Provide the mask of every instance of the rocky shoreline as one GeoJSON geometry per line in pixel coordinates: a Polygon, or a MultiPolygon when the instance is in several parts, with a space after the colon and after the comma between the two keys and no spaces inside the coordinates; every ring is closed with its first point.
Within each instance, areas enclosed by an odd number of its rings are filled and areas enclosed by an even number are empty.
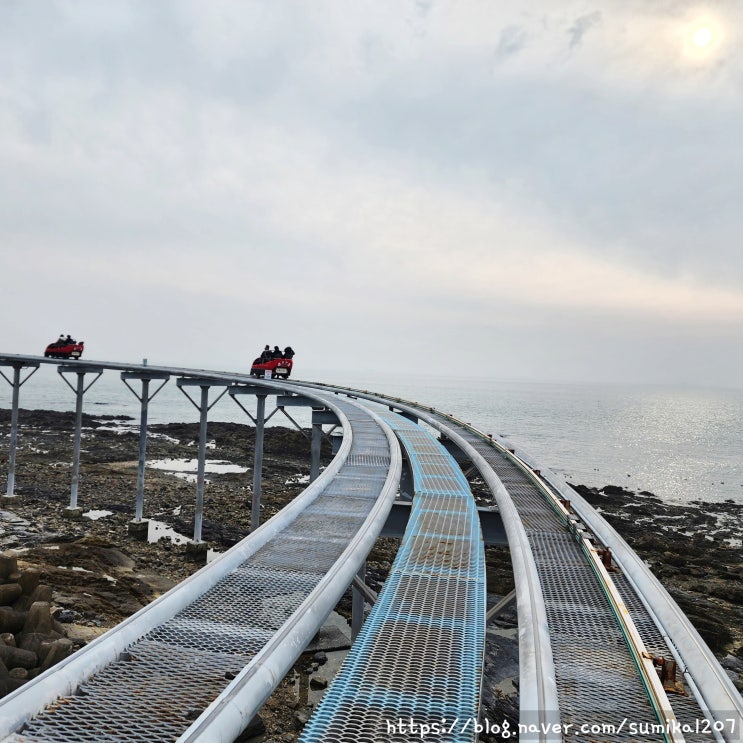
{"type": "MultiPolygon", "coordinates": [[[[184,541],[192,535],[196,486],[184,470],[148,467],[145,482],[145,518],[151,519],[149,539],[136,539],[126,528],[134,516],[139,436],[135,422],[119,417],[85,415],[78,500],[86,515],[81,521],[63,518],[69,503],[73,413],[21,410],[16,472],[16,502],[0,511],[0,551],[14,561],[0,576],[0,584],[10,584],[23,574],[27,590],[8,589],[5,613],[19,611],[13,604],[39,590],[32,603],[47,603],[49,637],[43,641],[46,655],[50,642],[66,640],[54,653],[70,652],[124,619],[200,567],[186,557],[184,541]]],[[[649,493],[637,493],[610,486],[600,489],[575,488],[597,508],[652,568],[721,660],[739,688],[743,688],[743,562],[741,505],[731,503],[668,505],[649,493]]],[[[240,424],[210,422],[208,458],[243,470],[208,473],[202,537],[215,551],[224,551],[249,533],[254,429],[240,424]]],[[[310,441],[299,431],[279,427],[266,430],[262,508],[262,521],[269,518],[304,489],[310,467],[310,441]]],[[[515,613],[505,614],[489,627],[483,712],[493,719],[517,716],[517,647],[515,613]]],[[[260,713],[266,741],[294,741],[313,704],[300,694],[308,669],[319,687],[323,658],[312,653],[303,656],[260,713]]],[[[148,463],[190,461],[196,458],[198,425],[176,423],[149,426],[148,463]]],[[[510,561],[506,548],[487,548],[489,603],[512,588],[510,561]]],[[[398,546],[394,540],[379,540],[368,562],[367,579],[374,591],[380,589],[398,546]]],[[[6,663],[0,663],[0,693],[18,685],[6,663]]],[[[0,439],[8,441],[11,412],[0,408],[0,439]]],[[[350,616],[349,592],[336,609],[341,616],[350,616]]],[[[23,636],[10,641],[7,631],[0,645],[24,644],[23,636]]],[[[0,468],[0,493],[5,493],[7,467],[0,468]]],[[[327,444],[322,450],[323,463],[331,457],[327,444]]],[[[48,660],[37,655],[37,669],[48,660]]],[[[24,677],[36,674],[32,667],[24,677]]]]}

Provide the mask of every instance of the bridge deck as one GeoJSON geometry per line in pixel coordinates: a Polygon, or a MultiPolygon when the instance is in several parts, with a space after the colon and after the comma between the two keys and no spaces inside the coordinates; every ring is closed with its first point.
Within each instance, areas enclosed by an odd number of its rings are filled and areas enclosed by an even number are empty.
{"type": "Polygon", "coordinates": [[[408,527],[389,576],[363,628],[339,673],[300,738],[301,743],[373,743],[377,741],[407,741],[417,738],[414,729],[446,731],[434,738],[454,742],[476,741],[475,725],[478,715],[485,631],[485,580],[484,551],[474,499],[459,466],[431,434],[403,417],[389,414],[384,417],[392,425],[411,461],[415,493],[408,527]]]}

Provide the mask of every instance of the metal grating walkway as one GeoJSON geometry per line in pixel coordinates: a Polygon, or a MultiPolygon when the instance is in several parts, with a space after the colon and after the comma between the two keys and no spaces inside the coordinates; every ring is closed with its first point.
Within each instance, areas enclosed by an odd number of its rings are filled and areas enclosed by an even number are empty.
{"type": "Polygon", "coordinates": [[[415,495],[406,533],[389,575],[375,605],[339,673],[300,737],[301,743],[370,743],[421,740],[421,731],[438,725],[434,739],[446,743],[477,740],[473,727],[478,714],[485,631],[485,580],[484,551],[475,504],[468,484],[456,462],[427,431],[400,416],[385,414],[407,452],[413,471],[415,495]]]}
{"type": "MultiPolygon", "coordinates": [[[[352,442],[344,465],[327,486],[280,532],[190,604],[129,646],[121,656],[85,681],[72,695],[61,697],[25,725],[20,734],[5,739],[33,743],[171,741],[181,736],[233,679],[247,671],[262,648],[294,614],[333,565],[339,561],[381,496],[393,500],[397,482],[390,487],[391,456],[389,435],[379,421],[357,404],[328,395],[328,402],[341,411],[350,423],[352,442]]],[[[272,692],[265,688],[257,698],[260,703],[272,692]]],[[[188,580],[173,591],[188,589],[188,580]]],[[[337,589],[339,598],[348,583],[337,589]]],[[[252,539],[252,534],[233,550],[252,539]]],[[[297,646],[295,659],[304,647],[297,646]]],[[[202,569],[207,572],[214,563],[202,569]]]]}
{"type": "MultiPolygon", "coordinates": [[[[562,725],[573,725],[566,737],[573,741],[594,741],[600,729],[600,741],[663,741],[663,735],[657,731],[658,721],[623,634],[608,600],[582,550],[532,481],[505,455],[462,426],[456,431],[471,444],[494,470],[510,494],[522,518],[538,570],[549,624],[562,725]],[[581,725],[588,725],[591,729],[583,735],[580,730],[581,725]],[[630,735],[629,725],[639,732],[630,735]]],[[[672,654],[644,606],[629,583],[619,574],[614,579],[646,646],[665,658],[672,658],[672,654]]],[[[671,701],[678,721],[695,728],[695,721],[704,719],[704,715],[694,697],[674,695],[671,701]]],[[[715,740],[712,734],[702,731],[684,735],[687,742],[715,740]]],[[[448,419],[441,418],[447,426],[455,428],[448,419]]]]}

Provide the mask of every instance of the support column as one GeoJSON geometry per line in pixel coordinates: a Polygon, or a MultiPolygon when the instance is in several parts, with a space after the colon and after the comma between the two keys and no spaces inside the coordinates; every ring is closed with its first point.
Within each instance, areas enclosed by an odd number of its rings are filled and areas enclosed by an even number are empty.
{"type": "Polygon", "coordinates": [[[187,552],[196,556],[205,556],[208,548],[207,543],[202,541],[201,537],[203,518],[204,484],[207,420],[208,412],[227,391],[227,386],[210,405],[208,401],[210,386],[220,386],[224,384],[214,380],[190,378],[179,378],[176,383],[178,387],[199,411],[200,415],[200,426],[198,456],[197,483],[197,494],[195,508],[194,529],[193,540],[186,545],[187,552]],[[201,388],[200,403],[196,403],[184,388],[188,386],[197,386],[201,388]]]}
{"type": "Polygon", "coordinates": [[[0,504],[7,505],[17,502],[18,498],[14,493],[15,473],[18,426],[19,402],[19,388],[39,369],[39,363],[25,363],[17,362],[10,364],[13,368],[13,376],[12,381],[0,370],[0,374],[12,386],[11,425],[9,449],[9,464],[6,495],[0,499],[0,504]],[[20,377],[21,369],[25,366],[33,369],[22,381],[20,377]]]}
{"type": "Polygon", "coordinates": [[[82,515],[82,509],[77,506],[78,494],[80,457],[83,400],[84,394],[97,380],[102,374],[101,370],[97,368],[69,365],[71,366],[59,366],[57,370],[64,381],[76,395],[75,426],[73,441],[73,452],[72,475],[70,502],[63,515],[68,518],[80,519],[82,515]],[[75,387],[63,376],[68,373],[77,375],[77,382],[75,387]],[[97,373],[89,385],[85,386],[85,377],[86,373],[97,373]]]}
{"type": "Polygon", "coordinates": [[[311,446],[311,459],[310,482],[314,482],[317,478],[319,474],[322,433],[322,425],[313,421],[312,425],[311,446]]]}
{"type": "Polygon", "coordinates": [[[262,492],[262,475],[264,444],[265,420],[265,412],[266,394],[257,393],[255,426],[256,432],[256,436],[254,458],[254,465],[253,488],[251,506],[251,532],[253,532],[260,526],[260,504],[262,492]]]}
{"type": "Polygon", "coordinates": [[[164,386],[171,377],[166,373],[132,372],[121,372],[121,378],[124,383],[140,401],[141,405],[137,491],[134,520],[129,523],[128,528],[129,533],[140,538],[145,539],[148,533],[148,520],[143,519],[144,485],[146,458],[148,404],[164,386]],[[142,392],[141,396],[129,385],[128,380],[136,380],[142,380],[142,392]],[[149,383],[154,380],[163,380],[160,385],[151,395],[149,391],[149,383]]]}
{"type": "Polygon", "coordinates": [[[358,570],[352,584],[352,619],[351,623],[352,643],[356,638],[363,626],[364,618],[364,609],[365,597],[356,585],[358,583],[365,584],[366,560],[358,570]]]}
{"type": "Polygon", "coordinates": [[[251,504],[251,532],[255,531],[260,525],[260,505],[262,493],[262,476],[265,430],[265,424],[276,412],[278,408],[273,410],[270,415],[266,417],[266,399],[269,393],[266,387],[255,385],[235,385],[229,388],[229,392],[235,402],[248,416],[254,425],[256,434],[254,452],[254,467],[251,504]],[[251,394],[256,396],[256,416],[254,417],[236,397],[243,394],[251,394]]]}

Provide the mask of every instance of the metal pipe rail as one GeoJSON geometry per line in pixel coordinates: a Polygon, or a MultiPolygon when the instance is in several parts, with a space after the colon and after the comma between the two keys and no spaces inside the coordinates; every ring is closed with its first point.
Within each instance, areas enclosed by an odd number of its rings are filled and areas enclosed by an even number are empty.
{"type": "Polygon", "coordinates": [[[519,627],[519,661],[520,719],[525,728],[534,731],[533,740],[543,743],[556,743],[561,740],[559,704],[546,610],[536,563],[522,521],[510,495],[498,476],[479,451],[448,423],[430,413],[437,412],[432,408],[422,408],[416,403],[354,389],[303,382],[300,387],[334,389],[338,393],[388,406],[392,404],[395,408],[424,421],[453,441],[477,467],[493,495],[500,511],[509,545],[517,595],[517,611],[519,627]]]}
{"type": "MultiPolygon", "coordinates": [[[[279,514],[175,588],[97,640],[0,701],[0,733],[7,741],[148,740],[196,740],[207,728],[210,741],[232,741],[246,725],[309,642],[353,578],[381,530],[397,489],[401,468],[399,445],[388,426],[358,405],[318,391],[308,396],[332,410],[344,426],[344,437],[339,452],[319,478],[279,514]],[[216,697],[216,702],[203,710],[216,697]]],[[[153,371],[204,377],[228,383],[250,379],[242,375],[148,366],[153,371]]],[[[297,391],[291,384],[249,380],[269,390],[297,391]]],[[[105,368],[121,369],[123,365],[105,364],[105,368]]]]}
{"type": "Polygon", "coordinates": [[[410,520],[390,573],[364,626],[341,669],[299,739],[304,743],[374,743],[381,740],[409,739],[405,732],[414,737],[413,725],[420,731],[446,731],[446,740],[455,743],[473,743],[477,738],[474,722],[478,719],[485,635],[485,571],[483,542],[475,505],[468,483],[455,460],[428,431],[399,415],[383,413],[383,418],[393,427],[411,462],[415,492],[410,520]]]}
{"type": "MultiPolygon", "coordinates": [[[[353,389],[337,388],[339,392],[405,410],[412,415],[418,414],[441,431],[440,421],[450,423],[496,450],[520,469],[533,485],[554,503],[567,498],[584,524],[571,527],[594,532],[590,539],[609,547],[622,574],[611,576],[603,587],[624,635],[629,638],[633,635],[640,649],[647,645],[652,655],[676,658],[695,697],[674,696],[672,706],[666,698],[653,701],[664,740],[683,740],[685,731],[689,740],[737,740],[743,719],[741,698],[729,678],[686,617],[641,560],[603,518],[559,477],[543,468],[522,452],[516,453],[505,440],[482,433],[470,425],[428,407],[421,408],[419,404],[353,389]],[[557,493],[548,492],[551,486],[557,493]]],[[[639,657],[636,663],[647,687],[657,686],[655,678],[648,677],[647,658],[639,657]]],[[[540,556],[547,547],[536,526],[534,546],[540,556]]],[[[539,518],[533,501],[524,504],[531,518],[539,518]]],[[[540,570],[549,582],[553,581],[543,566],[540,570]]],[[[654,700],[657,696],[657,689],[651,693],[654,700]]],[[[551,609],[551,623],[556,612],[551,609]]],[[[563,683],[560,698],[565,696],[563,683]]],[[[572,658],[566,665],[574,665],[572,658]]],[[[602,571],[594,565],[597,574],[602,571]]]]}
{"type": "MultiPolygon", "coordinates": [[[[542,466],[530,454],[515,448],[503,437],[494,436],[495,442],[530,470],[539,472],[539,477],[563,499],[569,500],[571,508],[578,516],[603,543],[611,548],[613,559],[620,568],[627,584],[619,583],[620,592],[626,596],[629,588],[636,593],[659,631],[653,643],[656,647],[666,645],[679,663],[679,668],[697,697],[704,712],[724,730],[731,728],[724,717],[732,714],[739,732],[743,726],[743,699],[705,642],[683,612],[643,561],[629,546],[610,524],[604,520],[584,498],[566,483],[562,477],[542,466]]],[[[734,741],[740,737],[720,735],[722,739],[734,741]]]]}

